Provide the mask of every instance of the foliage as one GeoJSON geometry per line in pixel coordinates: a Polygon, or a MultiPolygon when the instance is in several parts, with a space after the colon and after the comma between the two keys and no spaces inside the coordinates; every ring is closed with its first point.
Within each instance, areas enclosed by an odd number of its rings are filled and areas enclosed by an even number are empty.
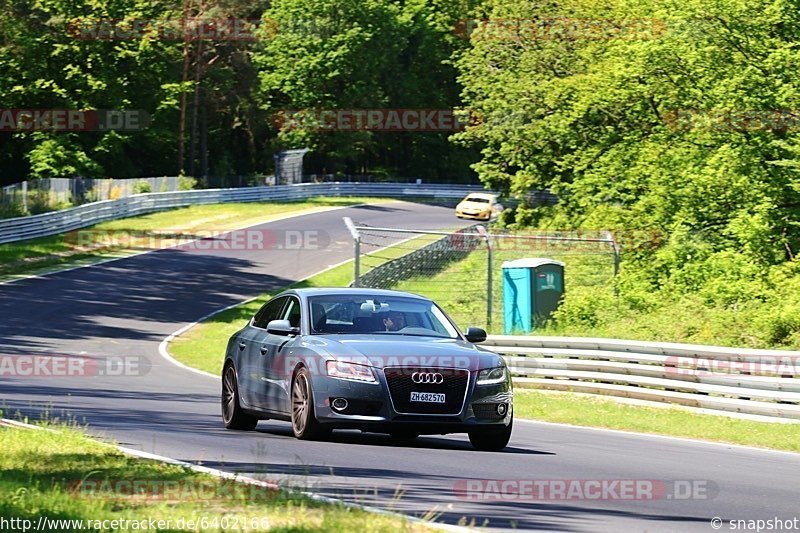
{"type": "Polygon", "coordinates": [[[215,186],[233,184],[234,177],[270,173],[276,150],[307,145],[315,151],[307,156],[306,173],[369,174],[372,167],[390,168],[393,175],[454,180],[469,178],[473,151],[449,144],[446,133],[388,133],[348,132],[320,135],[303,132],[279,132],[270,120],[279,110],[315,107],[352,108],[391,107],[420,108],[451,108],[459,105],[459,91],[449,59],[455,48],[467,46],[450,31],[469,0],[414,1],[405,3],[376,0],[277,1],[209,0],[198,2],[123,0],[108,3],[92,0],[1,0],[0,5],[0,89],[6,109],[103,109],[143,110],[151,116],[148,127],[142,131],[28,132],[0,133],[0,184],[38,177],[140,177],[185,173],[215,186]],[[162,39],[157,33],[126,39],[75,38],[72,32],[91,21],[173,21],[185,18],[261,21],[256,39],[162,39]]]}
{"type": "Polygon", "coordinates": [[[179,182],[178,186],[179,190],[192,190],[196,188],[198,184],[196,179],[186,176],[179,176],[179,182]]]}
{"type": "MultiPolygon", "coordinates": [[[[462,1],[425,2],[420,0],[402,3],[383,0],[282,0],[273,3],[264,16],[274,23],[262,49],[253,55],[259,70],[262,105],[270,109],[279,124],[281,113],[294,111],[341,109],[450,109],[458,106],[458,90],[453,67],[447,62],[455,49],[466,44],[453,36],[452,27],[464,8],[462,1]]],[[[276,145],[280,147],[309,147],[312,151],[308,157],[323,173],[346,172],[370,172],[374,167],[387,166],[406,176],[445,179],[463,178],[471,174],[467,166],[471,151],[449,145],[446,133],[343,131],[316,131],[311,128],[283,128],[277,134],[276,145]]]]}
{"type": "Polygon", "coordinates": [[[619,303],[610,306],[590,290],[571,290],[559,315],[558,331],[697,340],[755,345],[796,344],[800,337],[792,290],[797,283],[796,255],[800,247],[800,138],[795,114],[800,104],[800,77],[797,70],[800,13],[795,4],[781,0],[691,0],[687,1],[615,0],[599,4],[578,0],[538,1],[500,0],[484,5],[478,17],[497,19],[595,21],[603,26],[648,21],[652,32],[628,37],[588,38],[577,23],[569,38],[554,38],[541,27],[525,21],[519,34],[509,39],[480,24],[471,35],[472,47],[457,60],[464,102],[486,120],[458,136],[458,142],[482,148],[482,159],[474,166],[484,183],[522,197],[530,190],[548,188],[559,195],[559,204],[553,208],[523,204],[515,212],[504,214],[502,223],[515,227],[610,229],[619,234],[638,232],[649,236],[635,246],[624,242],[619,303]]]}
{"type": "Polygon", "coordinates": [[[152,186],[148,181],[142,180],[135,183],[133,190],[134,194],[148,193],[152,192],[152,186]]]}

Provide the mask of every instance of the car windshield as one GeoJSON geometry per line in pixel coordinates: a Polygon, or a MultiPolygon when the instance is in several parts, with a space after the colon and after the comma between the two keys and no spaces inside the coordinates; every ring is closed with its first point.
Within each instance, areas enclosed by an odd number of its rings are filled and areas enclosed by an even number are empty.
{"type": "Polygon", "coordinates": [[[475,203],[490,203],[490,199],[483,197],[467,197],[466,201],[467,201],[475,203]]]}
{"type": "Polygon", "coordinates": [[[422,299],[364,294],[342,295],[318,296],[309,298],[312,334],[375,334],[425,336],[449,338],[460,338],[457,330],[440,309],[433,302],[422,299]]]}

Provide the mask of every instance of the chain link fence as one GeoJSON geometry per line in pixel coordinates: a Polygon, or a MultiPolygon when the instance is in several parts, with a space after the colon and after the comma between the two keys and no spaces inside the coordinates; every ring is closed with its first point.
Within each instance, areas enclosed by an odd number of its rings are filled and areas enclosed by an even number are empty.
{"type": "Polygon", "coordinates": [[[616,276],[619,266],[619,248],[609,232],[516,232],[493,228],[489,234],[481,224],[450,231],[431,231],[396,228],[378,228],[353,222],[350,226],[356,245],[356,264],[353,284],[362,287],[402,290],[430,297],[441,305],[461,328],[475,324],[495,333],[501,333],[503,328],[502,281],[502,263],[523,258],[551,258],[565,263],[565,290],[593,290],[614,294],[616,290],[616,276]]]}
{"type": "Polygon", "coordinates": [[[156,192],[171,192],[191,188],[191,182],[185,178],[175,177],[158,177],[127,179],[97,179],[77,178],[53,178],[32,180],[6,186],[0,188],[0,217],[9,217],[41,213],[99,201],[120,199],[141,193],[156,192]]]}

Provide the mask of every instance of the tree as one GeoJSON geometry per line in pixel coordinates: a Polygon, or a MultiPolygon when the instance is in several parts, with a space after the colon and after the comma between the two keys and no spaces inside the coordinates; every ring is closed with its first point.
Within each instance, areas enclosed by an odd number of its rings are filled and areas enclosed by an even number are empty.
{"type": "MultiPolygon", "coordinates": [[[[797,121],[793,128],[744,122],[747,117],[774,117],[777,110],[798,110],[800,82],[796,67],[800,12],[790,2],[737,0],[691,1],[617,0],[600,5],[574,0],[552,2],[499,0],[484,14],[491,19],[525,19],[514,39],[490,25],[479,25],[472,36],[472,47],[458,62],[465,104],[479,111],[486,121],[459,136],[460,142],[482,147],[482,160],[474,166],[485,183],[522,195],[533,189],[550,188],[560,196],[562,224],[654,229],[666,235],[688,235],[707,254],[726,249],[741,251],[759,263],[768,264],[795,256],[800,242],[797,220],[799,201],[797,121]],[[585,28],[588,20],[607,29],[608,35],[600,39],[585,28]],[[613,23],[627,31],[614,31],[613,23]]],[[[537,212],[521,209],[519,215],[535,216],[537,212]]]]}
{"type": "MultiPolygon", "coordinates": [[[[265,13],[266,31],[263,48],[253,56],[260,73],[262,107],[274,114],[287,110],[434,109],[455,107],[459,103],[454,68],[446,63],[457,46],[465,46],[452,33],[458,2],[393,2],[382,0],[279,0],[265,13]]],[[[347,131],[339,132],[319,131],[312,125],[306,128],[284,128],[278,131],[277,147],[310,147],[312,160],[322,172],[345,171],[353,173],[387,169],[406,175],[450,177],[468,174],[469,151],[448,145],[446,133],[347,131]]]]}

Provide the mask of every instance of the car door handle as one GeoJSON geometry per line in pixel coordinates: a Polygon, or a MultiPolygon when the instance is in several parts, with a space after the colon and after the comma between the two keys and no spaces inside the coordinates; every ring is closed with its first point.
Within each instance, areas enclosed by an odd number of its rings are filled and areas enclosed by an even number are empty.
{"type": "Polygon", "coordinates": [[[246,344],[243,342],[239,342],[238,345],[239,349],[242,350],[246,348],[246,344]]]}
{"type": "Polygon", "coordinates": [[[269,346],[262,346],[260,349],[260,351],[262,355],[266,355],[269,350],[269,346]]]}

